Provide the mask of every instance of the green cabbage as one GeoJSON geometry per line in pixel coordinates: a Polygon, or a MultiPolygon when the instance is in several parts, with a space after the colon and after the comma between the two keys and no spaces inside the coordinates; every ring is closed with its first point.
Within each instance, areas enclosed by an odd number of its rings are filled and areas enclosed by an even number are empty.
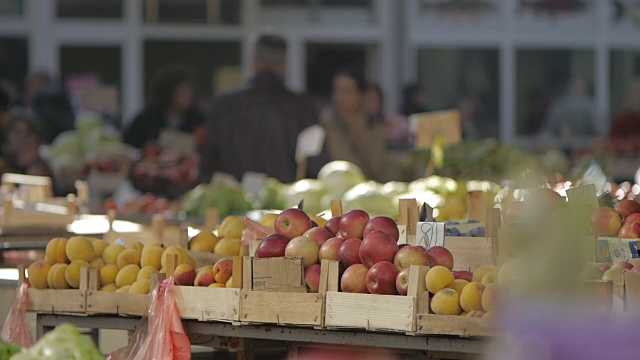
{"type": "Polygon", "coordinates": [[[32,347],[28,349],[24,349],[19,353],[10,358],[13,360],[36,360],[40,359],[57,360],[103,360],[104,357],[93,344],[90,339],[82,335],[75,326],[68,324],[61,324],[52,331],[46,334],[32,347]]]}

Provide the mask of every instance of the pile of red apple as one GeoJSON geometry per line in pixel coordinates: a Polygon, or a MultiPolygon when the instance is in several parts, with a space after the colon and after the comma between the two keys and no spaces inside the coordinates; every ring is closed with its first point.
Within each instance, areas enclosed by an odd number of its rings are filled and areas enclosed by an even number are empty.
{"type": "Polygon", "coordinates": [[[110,197],[105,200],[103,206],[105,213],[110,210],[116,210],[119,214],[132,215],[172,214],[177,212],[178,206],[176,203],[162,197],[158,197],[151,193],[147,193],[142,196],[129,198],[122,206],[119,206],[114,199],[110,197]]]}
{"type": "Polygon", "coordinates": [[[628,261],[623,261],[612,265],[611,263],[603,263],[593,264],[588,267],[582,272],[581,277],[582,280],[603,280],[612,281],[617,273],[621,273],[624,271],[629,271],[640,272],[640,259],[635,258],[628,261]]]}
{"type": "Polygon", "coordinates": [[[421,246],[398,245],[399,231],[396,223],[390,218],[382,216],[370,218],[369,214],[361,210],[353,210],[341,216],[334,217],[328,221],[324,227],[317,227],[305,212],[296,208],[283,211],[276,219],[274,227],[275,233],[267,236],[259,245],[256,251],[256,256],[262,258],[288,256],[293,257],[301,257],[305,270],[305,282],[309,292],[318,292],[320,277],[320,261],[324,259],[339,261],[341,270],[340,288],[344,292],[395,295],[393,294],[407,295],[409,272],[410,265],[434,266],[441,265],[453,269],[453,256],[445,247],[433,247],[428,250],[421,246]]]}
{"type": "Polygon", "coordinates": [[[614,208],[608,207],[601,207],[595,210],[591,216],[591,222],[593,234],[597,236],[615,237],[622,238],[632,238],[630,239],[640,238],[640,203],[631,199],[623,199],[616,204],[614,208]]]}
{"type": "Polygon", "coordinates": [[[194,187],[197,182],[197,178],[198,166],[200,159],[197,153],[186,155],[186,156],[170,149],[165,149],[156,144],[150,144],[141,150],[141,159],[134,164],[131,173],[131,178],[134,185],[139,190],[174,196],[178,196],[183,192],[194,187]]]}

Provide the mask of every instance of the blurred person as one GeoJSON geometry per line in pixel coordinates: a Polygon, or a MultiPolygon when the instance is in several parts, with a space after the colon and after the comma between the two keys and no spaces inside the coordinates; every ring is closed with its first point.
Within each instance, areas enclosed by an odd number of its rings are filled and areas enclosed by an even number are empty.
{"type": "Polygon", "coordinates": [[[403,115],[408,117],[413,114],[426,112],[431,111],[428,105],[428,99],[426,94],[419,84],[415,84],[407,85],[404,90],[404,102],[401,111],[403,115]]]}
{"type": "Polygon", "coordinates": [[[544,130],[561,139],[565,139],[575,136],[597,136],[597,131],[595,121],[593,106],[593,102],[590,97],[588,84],[582,79],[575,79],[570,82],[564,95],[557,100],[550,108],[545,121],[544,130]]]}
{"type": "Polygon", "coordinates": [[[382,89],[376,84],[370,84],[365,91],[364,100],[365,111],[373,123],[379,123],[384,125],[384,135],[388,148],[406,148],[409,144],[409,126],[407,118],[397,114],[385,113],[384,108],[384,97],[382,89]]]}
{"type": "Polygon", "coordinates": [[[316,122],[316,112],[311,102],[305,97],[289,90],[284,83],[286,64],[287,44],[282,36],[272,33],[263,33],[257,37],[253,51],[252,64],[253,76],[243,88],[222,95],[215,98],[205,125],[205,143],[202,153],[199,181],[208,183],[216,171],[226,172],[240,179],[246,171],[260,172],[284,182],[294,181],[296,177],[296,166],[295,155],[298,133],[316,122]]]}
{"type": "Polygon", "coordinates": [[[385,181],[394,175],[389,167],[390,163],[386,151],[384,136],[384,123],[367,116],[364,106],[364,96],[366,88],[366,84],[363,76],[353,69],[345,68],[336,72],[333,79],[332,105],[324,109],[320,115],[320,122],[326,131],[325,147],[331,160],[346,160],[358,165],[363,171],[368,179],[380,181],[385,181]]]}
{"type": "Polygon", "coordinates": [[[50,167],[40,156],[40,147],[42,143],[41,132],[41,125],[33,111],[25,108],[17,108],[12,111],[7,131],[7,138],[4,151],[7,162],[7,171],[22,174],[40,176],[47,176],[53,178],[53,173],[50,167]]]}
{"type": "Polygon", "coordinates": [[[470,140],[475,140],[479,138],[479,135],[476,122],[477,122],[477,118],[479,107],[478,101],[471,97],[463,97],[458,103],[457,107],[460,113],[460,119],[462,135],[463,139],[470,140]]]}
{"type": "Polygon", "coordinates": [[[616,114],[612,119],[610,133],[611,145],[619,149],[627,149],[633,151],[640,149],[640,78],[631,83],[628,92],[627,99],[627,103],[624,109],[616,114]]]}
{"type": "Polygon", "coordinates": [[[151,99],[141,112],[134,118],[124,132],[123,141],[135,147],[141,148],[147,144],[159,140],[162,130],[171,129],[187,133],[193,133],[203,122],[204,118],[195,105],[195,93],[194,76],[189,69],[181,65],[169,65],[160,69],[153,82],[151,99]]]}
{"type": "Polygon", "coordinates": [[[41,138],[44,143],[50,143],[54,140],[56,136],[65,131],[73,129],[75,116],[73,108],[68,95],[63,85],[58,81],[53,81],[47,73],[43,72],[35,72],[27,77],[25,84],[24,104],[32,109],[40,120],[41,128],[41,138]]]}

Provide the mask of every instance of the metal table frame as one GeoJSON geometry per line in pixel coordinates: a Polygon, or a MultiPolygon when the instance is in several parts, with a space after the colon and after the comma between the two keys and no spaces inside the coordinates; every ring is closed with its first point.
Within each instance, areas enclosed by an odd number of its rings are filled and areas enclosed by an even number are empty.
{"type": "MultiPolygon", "coordinates": [[[[378,333],[350,330],[323,330],[288,326],[246,325],[234,325],[226,323],[212,322],[202,322],[194,320],[183,320],[186,332],[191,335],[196,335],[235,337],[243,339],[257,339],[293,343],[302,343],[341,346],[350,346],[425,353],[454,353],[464,355],[481,354],[485,353],[486,339],[453,337],[445,336],[415,336],[396,333],[378,333]]],[[[85,316],[63,315],[37,314],[37,334],[38,338],[58,325],[64,323],[69,323],[82,328],[99,329],[135,330],[140,320],[140,318],[111,316],[85,316]]]]}

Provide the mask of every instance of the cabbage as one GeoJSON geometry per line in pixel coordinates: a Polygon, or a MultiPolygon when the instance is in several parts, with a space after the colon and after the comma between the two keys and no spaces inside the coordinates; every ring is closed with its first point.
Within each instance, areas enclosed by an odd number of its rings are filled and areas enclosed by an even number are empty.
{"type": "Polygon", "coordinates": [[[101,116],[94,112],[83,112],[76,117],[75,124],[77,130],[81,138],[85,138],[94,130],[102,128],[104,124],[101,116]]]}
{"type": "Polygon", "coordinates": [[[282,195],[286,187],[278,180],[274,178],[268,178],[264,180],[264,181],[256,196],[257,198],[257,207],[263,209],[284,209],[284,200],[282,195]]]}
{"type": "Polygon", "coordinates": [[[391,181],[386,183],[382,186],[381,191],[384,195],[391,197],[394,197],[399,194],[404,193],[408,191],[408,184],[404,182],[391,181]]]}
{"type": "Polygon", "coordinates": [[[111,143],[120,143],[120,135],[116,130],[108,126],[104,126],[106,127],[96,128],[91,130],[86,136],[81,139],[82,143],[82,148],[85,153],[93,153],[98,152],[98,149],[100,149],[101,145],[111,143]]]}
{"type": "Polygon", "coordinates": [[[348,190],[344,195],[342,203],[344,209],[347,211],[358,209],[365,210],[372,216],[388,216],[393,218],[397,218],[398,212],[398,207],[397,202],[394,202],[392,198],[382,193],[382,186],[374,181],[368,181],[357,185],[348,190]]]}
{"type": "Polygon", "coordinates": [[[62,133],[57,136],[54,140],[50,147],[49,154],[49,158],[54,158],[61,155],[65,154],[80,157],[82,154],[82,150],[80,138],[76,131],[71,130],[62,133]]]}
{"type": "Polygon", "coordinates": [[[327,207],[323,206],[323,201],[322,201],[325,189],[324,184],[318,180],[308,179],[303,179],[289,185],[284,193],[285,201],[285,207],[290,208],[299,204],[301,200],[304,200],[303,209],[308,213],[320,213],[327,207]]]}
{"type": "Polygon", "coordinates": [[[324,184],[324,188],[327,189],[327,195],[323,203],[325,208],[328,207],[330,200],[334,200],[341,199],[345,192],[354,186],[366,180],[361,168],[347,161],[332,161],[322,167],[318,174],[318,179],[324,184]]]}
{"type": "Polygon", "coordinates": [[[80,334],[75,326],[68,324],[61,324],[52,331],[46,334],[32,347],[28,349],[24,349],[19,353],[10,358],[13,360],[38,360],[42,359],[61,360],[103,360],[104,356],[96,348],[90,339],[80,334]]]}

